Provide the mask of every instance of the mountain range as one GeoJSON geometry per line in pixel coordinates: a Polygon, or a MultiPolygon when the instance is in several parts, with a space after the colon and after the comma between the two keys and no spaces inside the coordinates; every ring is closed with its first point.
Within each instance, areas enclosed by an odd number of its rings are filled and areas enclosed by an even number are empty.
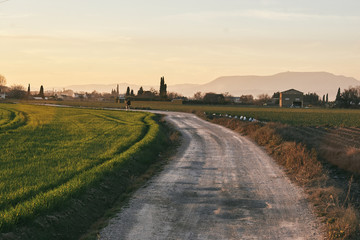
{"type": "MultiPolygon", "coordinates": [[[[290,89],[295,89],[305,93],[314,92],[321,96],[329,93],[329,100],[334,100],[339,86],[341,90],[349,88],[351,86],[360,86],[360,81],[354,78],[336,75],[326,72],[284,72],[269,76],[226,76],[220,77],[206,84],[186,84],[168,85],[168,92],[176,92],[188,97],[193,96],[195,92],[200,92],[204,93],[208,92],[225,93],[227,92],[234,96],[238,96],[252,94],[255,98],[260,94],[268,94],[271,96],[274,92],[283,91],[290,89]]],[[[75,85],[65,87],[76,91],[84,91],[91,92],[95,90],[99,92],[110,92],[111,90],[116,88],[116,84],[93,84],[91,85],[75,85]]],[[[139,85],[124,83],[119,84],[121,92],[124,92],[128,86],[136,93],[140,87],[139,85]]],[[[145,90],[149,90],[152,87],[158,90],[159,86],[149,86],[145,85],[141,87],[145,90]]]]}

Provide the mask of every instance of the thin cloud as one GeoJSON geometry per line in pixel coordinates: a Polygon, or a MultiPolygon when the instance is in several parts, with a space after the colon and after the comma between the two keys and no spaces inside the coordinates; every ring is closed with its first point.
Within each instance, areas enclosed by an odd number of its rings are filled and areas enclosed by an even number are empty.
{"type": "Polygon", "coordinates": [[[301,13],[289,12],[285,12],[266,10],[255,10],[249,9],[251,10],[237,11],[218,11],[208,12],[186,13],[169,16],[166,18],[175,19],[190,19],[205,20],[221,18],[240,18],[242,17],[259,19],[280,20],[304,20],[308,19],[327,20],[341,20],[339,19],[348,20],[360,20],[360,16],[353,16],[331,15],[313,14],[301,13]]]}
{"type": "Polygon", "coordinates": [[[34,15],[28,14],[12,15],[10,15],[0,14],[0,19],[20,19],[32,17],[34,15]]]}
{"type": "Polygon", "coordinates": [[[120,42],[127,42],[132,40],[132,38],[123,36],[106,37],[80,36],[74,37],[56,36],[46,35],[24,34],[11,34],[1,33],[0,31],[0,38],[2,38],[22,40],[49,41],[75,41],[100,42],[104,42],[108,43],[115,42],[113,43],[120,42]]]}
{"type": "Polygon", "coordinates": [[[6,1],[11,1],[9,0],[2,0],[4,1],[0,1],[0,5],[2,3],[8,2],[6,1]]]}
{"type": "Polygon", "coordinates": [[[23,40],[57,40],[59,39],[54,37],[42,35],[30,35],[12,34],[8,34],[0,33],[0,38],[16,39],[23,40]]]}
{"type": "Polygon", "coordinates": [[[308,19],[325,19],[323,20],[339,19],[360,20],[360,16],[350,16],[332,15],[310,14],[303,13],[285,12],[272,11],[264,10],[250,10],[243,12],[239,13],[240,16],[268,19],[279,20],[287,20],[308,19]]]}

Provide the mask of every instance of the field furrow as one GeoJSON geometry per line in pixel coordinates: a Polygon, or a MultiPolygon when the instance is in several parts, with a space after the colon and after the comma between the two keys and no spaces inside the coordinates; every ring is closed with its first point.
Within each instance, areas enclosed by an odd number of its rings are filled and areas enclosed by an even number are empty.
{"type": "Polygon", "coordinates": [[[349,136],[351,135],[345,133],[340,129],[326,129],[328,130],[318,128],[310,127],[308,128],[303,128],[304,130],[309,132],[313,137],[319,137],[322,143],[324,142],[329,144],[330,145],[338,146],[341,145],[344,147],[355,147],[360,143],[354,137],[353,135],[349,136]]]}
{"type": "Polygon", "coordinates": [[[19,127],[26,125],[28,119],[27,118],[26,113],[12,109],[6,109],[2,108],[1,110],[0,108],[0,133],[5,132],[3,131],[13,130],[19,127]]]}
{"type": "Polygon", "coordinates": [[[46,107],[41,106],[18,105],[10,107],[2,105],[2,116],[7,116],[8,124],[23,116],[28,116],[27,124],[22,128],[12,128],[12,132],[0,133],[0,140],[3,144],[0,151],[0,230],[9,228],[21,220],[29,219],[38,214],[48,211],[64,203],[70,198],[76,195],[119,167],[122,162],[126,161],[157,138],[158,127],[151,114],[141,113],[84,109],[46,107]],[[11,120],[11,112],[15,114],[11,120]]]}

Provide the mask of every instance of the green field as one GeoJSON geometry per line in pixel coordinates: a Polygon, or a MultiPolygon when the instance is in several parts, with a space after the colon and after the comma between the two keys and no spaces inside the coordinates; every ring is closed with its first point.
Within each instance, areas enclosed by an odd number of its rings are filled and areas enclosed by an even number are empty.
{"type": "MultiPolygon", "coordinates": [[[[170,102],[132,101],[132,107],[142,109],[153,109],[173,111],[208,113],[227,114],[250,117],[267,122],[279,122],[296,126],[316,126],[339,127],[360,127],[360,109],[326,109],[322,108],[300,109],[296,109],[272,107],[253,107],[230,105],[178,105],[170,102]]],[[[66,105],[96,107],[107,107],[124,108],[124,104],[119,104],[108,102],[71,102],[70,101],[58,102],[55,101],[51,103],[60,103],[66,105]]]]}
{"type": "Polygon", "coordinates": [[[203,105],[177,105],[167,102],[163,103],[159,102],[133,102],[134,107],[144,108],[159,109],[173,111],[198,112],[205,112],[209,114],[215,113],[219,115],[229,114],[233,116],[246,116],[247,118],[251,117],[261,121],[272,122],[279,122],[296,126],[311,126],[352,127],[360,127],[360,110],[350,109],[326,109],[320,108],[306,109],[302,109],[270,107],[249,107],[230,105],[219,106],[203,105]]]}
{"type": "Polygon", "coordinates": [[[159,126],[154,119],[154,115],[147,113],[52,107],[17,104],[0,104],[0,230],[8,229],[20,222],[31,219],[40,214],[62,206],[67,200],[79,194],[84,190],[97,183],[104,177],[121,168],[122,164],[140,152],[148,151],[159,138],[159,126]]]}
{"type": "Polygon", "coordinates": [[[246,116],[247,118],[251,117],[261,121],[270,122],[278,122],[287,124],[295,126],[310,126],[341,127],[360,127],[360,110],[329,109],[294,109],[272,108],[252,108],[234,109],[207,109],[207,113],[216,113],[229,114],[233,116],[246,116]]]}

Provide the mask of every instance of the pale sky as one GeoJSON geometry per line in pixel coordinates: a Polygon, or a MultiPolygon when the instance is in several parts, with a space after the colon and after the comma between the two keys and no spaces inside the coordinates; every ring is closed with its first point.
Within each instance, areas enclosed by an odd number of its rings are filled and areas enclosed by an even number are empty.
{"type": "Polygon", "coordinates": [[[143,85],[158,85],[161,76],[165,76],[165,80],[168,85],[184,83],[206,83],[220,76],[237,75],[270,75],[286,71],[324,71],[360,79],[360,0],[151,0],[0,0],[0,73],[8,79],[8,86],[15,84],[50,87],[76,84],[113,83],[125,82],[143,85]]]}

